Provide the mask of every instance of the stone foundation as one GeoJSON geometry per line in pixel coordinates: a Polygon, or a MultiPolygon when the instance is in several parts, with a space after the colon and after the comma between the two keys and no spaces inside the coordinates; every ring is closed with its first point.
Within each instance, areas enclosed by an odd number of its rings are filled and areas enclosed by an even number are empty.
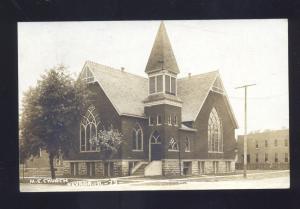
{"type": "MultiPolygon", "coordinates": [[[[167,176],[178,176],[180,174],[179,167],[179,160],[173,159],[164,159],[166,160],[162,160],[162,175],[167,176]]],[[[182,171],[182,168],[181,169],[182,171]]]]}
{"type": "Polygon", "coordinates": [[[103,177],[104,175],[104,166],[103,162],[95,162],[95,176],[98,177],[103,177]]]}
{"type": "MultiPolygon", "coordinates": [[[[220,174],[231,173],[235,172],[235,162],[232,160],[189,160],[183,159],[185,160],[181,160],[181,172],[182,176],[186,171],[184,171],[184,162],[190,162],[189,175],[193,175],[212,174],[220,174]],[[204,162],[204,169],[203,173],[201,173],[199,162],[204,162]]],[[[165,159],[163,160],[162,161],[162,171],[163,175],[168,176],[172,176],[179,175],[179,160],[173,159],[165,159]]]]}
{"type": "MultiPolygon", "coordinates": [[[[235,164],[234,160],[194,160],[196,159],[186,160],[188,159],[181,160],[181,172],[178,159],[162,159],[162,175],[167,176],[174,176],[185,175],[192,175],[215,174],[222,174],[235,172],[235,164]],[[204,162],[203,172],[201,172],[200,166],[200,162],[204,162]],[[184,168],[185,165],[188,165],[188,167],[184,168]]],[[[81,161],[77,162],[72,160],[73,163],[78,163],[78,169],[79,175],[76,177],[87,177],[87,167],[86,162],[95,162],[95,178],[104,178],[105,170],[103,161],[81,161]]],[[[115,177],[128,176],[129,172],[129,160],[111,160],[114,164],[113,175],[115,177]]],[[[66,177],[72,176],[71,174],[70,161],[64,161],[63,166],[63,172],[66,177]]]]}
{"type": "MultiPolygon", "coordinates": [[[[94,162],[95,164],[95,176],[93,177],[99,178],[103,178],[105,173],[104,162],[105,161],[64,161],[63,166],[63,175],[66,177],[72,177],[71,170],[71,163],[78,163],[78,169],[79,175],[76,176],[79,177],[89,177],[87,174],[87,162],[94,162]]],[[[119,177],[122,176],[128,176],[129,170],[129,162],[131,161],[125,160],[113,160],[108,162],[114,162],[113,172],[113,176],[119,177]]]]}

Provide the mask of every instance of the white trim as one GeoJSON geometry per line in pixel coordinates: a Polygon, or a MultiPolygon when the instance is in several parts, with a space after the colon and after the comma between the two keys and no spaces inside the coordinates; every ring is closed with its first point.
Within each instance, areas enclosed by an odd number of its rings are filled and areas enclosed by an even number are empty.
{"type": "Polygon", "coordinates": [[[140,116],[131,114],[122,113],[121,115],[120,113],[120,116],[124,116],[133,117],[144,119],[146,119],[148,118],[144,116],[140,116]]]}
{"type": "Polygon", "coordinates": [[[177,75],[175,73],[171,73],[167,70],[158,69],[156,72],[148,73],[148,77],[160,75],[166,75],[173,76],[173,77],[177,75]]]}
{"type": "Polygon", "coordinates": [[[157,119],[156,124],[158,126],[162,125],[162,116],[160,115],[157,115],[157,119]],[[160,116],[161,122],[160,124],[158,121],[159,116],[160,116]]]}
{"type": "Polygon", "coordinates": [[[168,115],[167,120],[167,125],[172,126],[172,115],[168,115]]]}
{"type": "Polygon", "coordinates": [[[157,105],[166,104],[179,107],[182,107],[182,103],[177,102],[164,99],[164,100],[155,101],[147,103],[144,104],[145,107],[149,107],[157,105]]]}
{"type": "Polygon", "coordinates": [[[94,152],[92,153],[97,152],[101,152],[99,151],[95,150],[97,151],[80,151],[80,153],[91,153],[94,152]]]}
{"type": "Polygon", "coordinates": [[[178,126],[178,119],[177,115],[174,115],[173,119],[174,117],[174,126],[178,126]],[[176,119],[176,120],[175,121],[175,119],[176,119]]]}
{"type": "Polygon", "coordinates": [[[226,90],[224,87],[223,82],[221,78],[221,76],[219,72],[218,71],[218,76],[220,80],[221,84],[223,88],[224,94],[225,99],[226,97],[227,102],[225,102],[226,107],[229,109],[230,116],[236,126],[236,128],[239,128],[238,124],[236,119],[231,105],[228,98],[226,90]]]}
{"type": "Polygon", "coordinates": [[[153,116],[149,116],[148,119],[148,126],[154,126],[154,124],[151,124],[151,117],[153,116]]]}
{"type": "Polygon", "coordinates": [[[214,152],[214,154],[218,153],[219,154],[223,154],[225,152],[221,151],[208,151],[208,153],[213,154],[214,152]]]}
{"type": "Polygon", "coordinates": [[[197,132],[198,130],[197,129],[189,128],[188,126],[188,129],[181,127],[179,127],[179,130],[184,131],[188,131],[197,132]]]}
{"type": "Polygon", "coordinates": [[[163,92],[165,92],[165,74],[163,74],[163,92]]]}

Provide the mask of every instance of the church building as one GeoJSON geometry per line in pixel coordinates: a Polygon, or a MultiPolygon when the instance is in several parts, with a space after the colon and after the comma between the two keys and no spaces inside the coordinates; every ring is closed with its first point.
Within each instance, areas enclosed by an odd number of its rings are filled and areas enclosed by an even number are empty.
{"type": "Polygon", "coordinates": [[[116,69],[89,61],[84,64],[80,77],[86,81],[89,87],[96,95],[81,122],[75,130],[78,131],[78,138],[74,139],[74,147],[68,156],[64,158],[64,172],[65,176],[93,177],[97,178],[118,176],[141,175],[149,176],[160,175],[168,176],[173,175],[196,175],[235,172],[235,151],[236,145],[235,130],[238,126],[221,80],[219,72],[215,71],[181,78],[177,77],[180,72],[163,22],[161,22],[145,70],[147,77],[143,77],[129,73],[123,69],[116,69]],[[90,143],[90,139],[97,134],[98,130],[109,125],[122,133],[123,142],[117,154],[111,159],[103,160],[98,149],[90,143]]]}

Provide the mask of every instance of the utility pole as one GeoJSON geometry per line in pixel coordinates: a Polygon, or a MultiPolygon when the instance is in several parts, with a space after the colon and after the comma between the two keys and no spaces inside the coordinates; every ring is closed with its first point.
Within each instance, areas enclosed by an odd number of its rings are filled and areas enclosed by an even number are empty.
{"type": "Polygon", "coordinates": [[[249,84],[247,85],[246,85],[234,88],[237,89],[244,88],[245,92],[244,103],[244,121],[244,151],[243,166],[244,174],[243,172],[244,178],[247,178],[247,87],[253,86],[257,84],[249,84]]]}

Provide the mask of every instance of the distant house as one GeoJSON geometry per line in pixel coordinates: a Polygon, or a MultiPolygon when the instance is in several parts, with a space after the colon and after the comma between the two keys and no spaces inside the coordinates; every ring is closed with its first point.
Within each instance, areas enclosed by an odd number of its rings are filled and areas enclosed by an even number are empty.
{"type": "Polygon", "coordinates": [[[122,69],[116,69],[89,61],[87,61],[83,67],[80,77],[88,83],[90,89],[96,93],[96,97],[82,118],[82,122],[75,129],[78,133],[78,138],[74,139],[75,148],[71,150],[69,155],[64,160],[64,174],[71,176],[90,176],[99,177],[137,175],[195,175],[213,173],[227,173],[235,171],[235,130],[238,126],[226,94],[218,71],[181,78],[176,77],[180,73],[165,27],[161,22],[145,71],[147,78],[131,74],[122,69]],[[97,134],[98,130],[110,127],[118,130],[123,134],[124,142],[116,156],[112,159],[104,161],[100,156],[101,151],[91,144],[90,139],[97,134]]]}
{"type": "MultiPolygon", "coordinates": [[[[247,139],[247,157],[248,169],[289,169],[289,132],[288,128],[283,130],[279,130],[267,131],[258,133],[248,134],[247,139]]],[[[244,139],[244,135],[239,135],[237,144],[238,148],[238,157],[237,168],[243,168],[244,146],[243,148],[244,139]]]]}

